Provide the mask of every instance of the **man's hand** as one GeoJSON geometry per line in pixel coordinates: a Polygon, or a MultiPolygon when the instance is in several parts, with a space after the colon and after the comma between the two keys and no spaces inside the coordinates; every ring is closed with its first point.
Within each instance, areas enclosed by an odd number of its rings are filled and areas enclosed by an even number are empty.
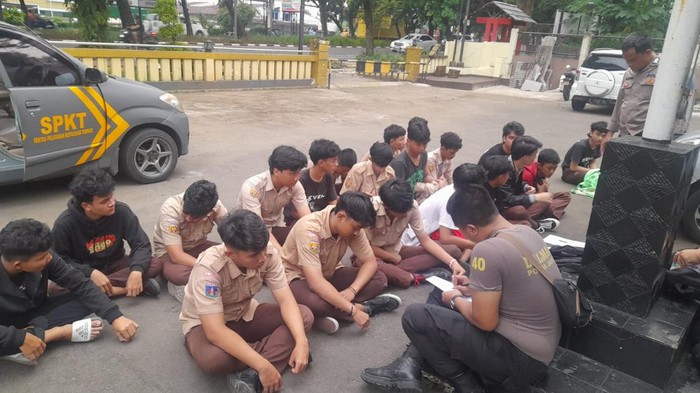
{"type": "Polygon", "coordinates": [[[470,283],[470,279],[466,276],[465,275],[462,275],[458,276],[453,276],[453,284],[455,289],[460,291],[462,295],[469,296],[471,296],[470,287],[469,288],[470,283]]]}
{"type": "Polygon", "coordinates": [[[370,318],[368,314],[365,312],[356,307],[355,308],[355,312],[353,316],[353,319],[361,329],[365,329],[369,327],[370,322],[370,318]]]}
{"type": "Polygon", "coordinates": [[[308,364],[309,358],[309,351],[308,342],[305,343],[299,344],[298,343],[295,347],[291,355],[289,363],[293,373],[297,374],[303,372],[306,368],[308,364]]]}
{"type": "Polygon", "coordinates": [[[536,189],[528,184],[526,184],[522,187],[524,187],[525,194],[534,194],[536,191],[536,189]]]}
{"type": "Polygon", "coordinates": [[[438,186],[439,190],[440,189],[444,188],[447,184],[447,180],[443,177],[441,177],[437,180],[438,186]]]}
{"type": "Polygon", "coordinates": [[[553,199],[553,198],[552,194],[548,193],[538,193],[536,194],[535,195],[535,200],[538,202],[552,203],[553,199]]]}
{"type": "Polygon", "coordinates": [[[96,269],[94,269],[90,276],[91,281],[101,290],[108,296],[112,296],[112,286],[110,282],[108,277],[104,274],[96,269]]]}
{"type": "Polygon", "coordinates": [[[453,259],[451,263],[450,262],[450,267],[452,270],[453,276],[465,276],[466,272],[466,271],[461,265],[458,261],[453,259]]]}
{"type": "Polygon", "coordinates": [[[541,184],[537,184],[537,192],[540,193],[548,192],[549,186],[548,180],[546,179],[542,179],[542,183],[541,184]]]}
{"type": "Polygon", "coordinates": [[[462,292],[458,289],[454,289],[452,290],[443,292],[442,295],[442,301],[445,305],[449,305],[451,300],[456,296],[463,296],[462,292]]]}
{"type": "Polygon", "coordinates": [[[36,336],[30,333],[31,332],[26,332],[25,338],[23,343],[19,348],[23,355],[30,360],[34,361],[38,359],[44,352],[46,347],[46,343],[36,336]]]}
{"type": "Polygon", "coordinates": [[[693,266],[700,264],[700,249],[687,249],[676,252],[673,256],[673,260],[678,266],[683,268],[693,266]]]}
{"type": "Polygon", "coordinates": [[[357,292],[352,289],[349,289],[352,287],[349,287],[339,292],[342,297],[350,302],[352,302],[353,301],[355,297],[357,292]]]}
{"type": "Polygon", "coordinates": [[[402,257],[399,254],[391,253],[391,257],[389,258],[383,259],[387,262],[394,264],[398,264],[402,261],[402,257]]]}
{"type": "Polygon", "coordinates": [[[263,386],[263,393],[273,393],[277,392],[281,389],[282,385],[282,379],[280,374],[277,370],[271,363],[267,362],[267,364],[258,370],[259,377],[260,381],[263,386]]]}
{"type": "Polygon", "coordinates": [[[123,316],[121,316],[113,321],[112,326],[120,342],[129,342],[133,338],[137,331],[139,326],[137,323],[123,316]]]}
{"type": "Polygon", "coordinates": [[[134,297],[139,295],[143,291],[143,287],[142,272],[138,271],[133,271],[129,274],[126,285],[127,294],[126,296],[130,297],[134,297]]]}

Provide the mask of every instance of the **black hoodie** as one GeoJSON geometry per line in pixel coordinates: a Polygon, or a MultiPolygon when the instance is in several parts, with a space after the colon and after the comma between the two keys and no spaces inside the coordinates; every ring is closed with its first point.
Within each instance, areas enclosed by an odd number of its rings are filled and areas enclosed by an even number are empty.
{"type": "Polygon", "coordinates": [[[90,310],[111,323],[122,315],[117,304],[112,301],[92,283],[90,279],[69,265],[59,256],[52,252],[52,259],[41,272],[33,273],[25,273],[26,291],[20,290],[18,286],[12,282],[6,271],[0,265],[0,348],[18,348],[24,343],[26,332],[22,329],[18,329],[10,325],[14,315],[26,313],[39,307],[47,299],[47,287],[49,279],[69,290],[90,310]]]}
{"type": "Polygon", "coordinates": [[[128,243],[131,250],[130,256],[131,260],[130,267],[132,271],[144,272],[149,269],[151,258],[151,245],[148,237],[140,226],[138,218],[125,203],[116,202],[115,213],[95,221],[88,219],[79,203],[72,197],[68,204],[68,208],[56,220],[53,228],[55,251],[70,264],[89,277],[94,269],[101,270],[108,264],[122,258],[125,254],[124,241],[128,243]]]}

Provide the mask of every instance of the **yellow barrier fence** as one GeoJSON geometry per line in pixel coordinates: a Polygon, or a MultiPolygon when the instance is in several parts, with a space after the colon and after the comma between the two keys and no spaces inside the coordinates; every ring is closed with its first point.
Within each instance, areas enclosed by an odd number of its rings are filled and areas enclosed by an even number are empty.
{"type": "Polygon", "coordinates": [[[185,51],[157,51],[114,49],[68,48],[64,50],[90,67],[97,68],[111,75],[144,82],[205,81],[205,82],[261,80],[290,80],[313,79],[318,87],[327,87],[328,65],[328,43],[323,41],[312,45],[313,54],[265,54],[243,53],[216,53],[185,51]]]}

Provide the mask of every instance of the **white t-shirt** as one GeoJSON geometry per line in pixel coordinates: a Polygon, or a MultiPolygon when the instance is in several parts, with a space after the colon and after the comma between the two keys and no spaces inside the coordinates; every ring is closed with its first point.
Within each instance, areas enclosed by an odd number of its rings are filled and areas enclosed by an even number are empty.
{"type": "MultiPolygon", "coordinates": [[[[434,193],[419,206],[420,212],[423,219],[423,225],[425,230],[429,235],[436,231],[442,226],[454,230],[458,229],[453,222],[451,215],[446,210],[447,203],[454,192],[454,185],[449,185],[434,193]]],[[[413,230],[409,227],[404,232],[401,239],[403,245],[408,246],[418,246],[420,244],[413,230]]]]}

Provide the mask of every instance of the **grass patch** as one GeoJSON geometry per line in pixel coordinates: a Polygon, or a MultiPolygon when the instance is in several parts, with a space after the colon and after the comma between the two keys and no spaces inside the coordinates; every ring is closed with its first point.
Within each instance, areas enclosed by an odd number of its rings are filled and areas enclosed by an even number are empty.
{"type": "Polygon", "coordinates": [[[377,54],[371,55],[363,54],[356,57],[356,60],[364,61],[389,62],[395,63],[400,62],[405,62],[405,56],[396,54],[377,54]]]}

